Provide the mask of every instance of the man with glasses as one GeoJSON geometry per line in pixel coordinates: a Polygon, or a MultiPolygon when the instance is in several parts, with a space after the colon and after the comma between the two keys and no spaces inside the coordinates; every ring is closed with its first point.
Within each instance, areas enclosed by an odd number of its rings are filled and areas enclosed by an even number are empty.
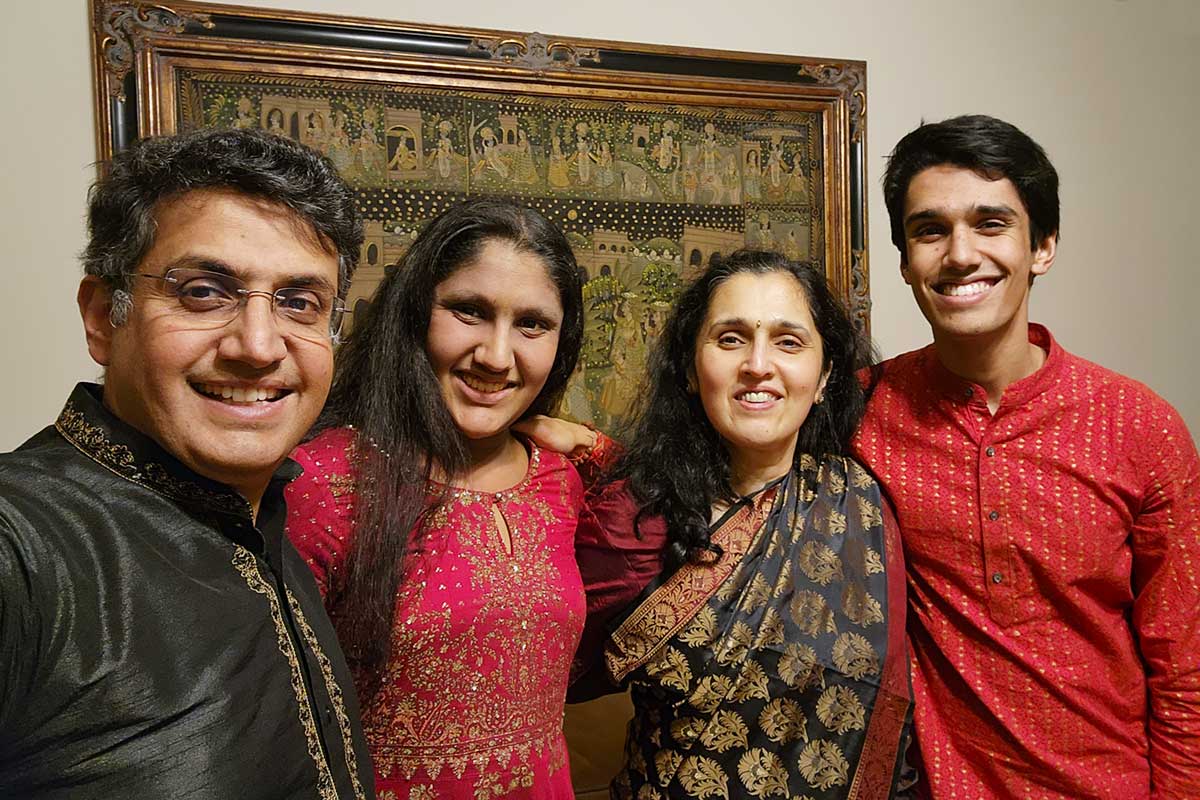
{"type": "Polygon", "coordinates": [[[290,140],[248,131],[209,131],[144,141],[118,155],[91,193],[85,271],[77,296],[90,355],[105,368],[103,385],[77,385],[55,423],[0,460],[0,796],[30,798],[184,797],[211,798],[360,798],[373,796],[372,771],[362,739],[351,679],[309,571],[284,536],[283,487],[299,470],[286,456],[315,420],[326,398],[332,374],[332,345],[363,236],[352,194],[326,160],[290,140]]]}

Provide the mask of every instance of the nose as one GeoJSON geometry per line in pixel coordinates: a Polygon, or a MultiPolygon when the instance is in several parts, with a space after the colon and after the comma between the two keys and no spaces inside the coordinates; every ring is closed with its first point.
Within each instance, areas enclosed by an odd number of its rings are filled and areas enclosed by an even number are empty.
{"type": "Polygon", "coordinates": [[[246,298],[245,304],[240,313],[225,329],[226,333],[221,342],[220,356],[258,368],[264,368],[283,360],[287,353],[287,345],[280,331],[274,308],[274,297],[265,292],[252,292],[246,298]]]}
{"type": "Polygon", "coordinates": [[[513,350],[505,326],[497,324],[491,326],[477,345],[473,354],[474,365],[488,372],[499,373],[507,373],[512,364],[513,350]]]}
{"type": "Polygon", "coordinates": [[[760,333],[752,341],[742,368],[747,375],[758,378],[768,377],[772,374],[773,369],[770,357],[770,343],[765,333],[760,333]]]}
{"type": "Polygon", "coordinates": [[[947,266],[958,267],[972,267],[977,265],[979,261],[979,255],[976,245],[974,232],[968,226],[955,226],[948,237],[947,248],[944,259],[947,266]]]}

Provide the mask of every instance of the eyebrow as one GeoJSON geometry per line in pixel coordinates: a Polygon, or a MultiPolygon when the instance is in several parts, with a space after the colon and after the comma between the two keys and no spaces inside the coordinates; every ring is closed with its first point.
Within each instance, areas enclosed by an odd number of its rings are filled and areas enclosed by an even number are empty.
{"type": "MultiPolygon", "coordinates": [[[[203,270],[229,276],[247,282],[247,275],[225,262],[220,260],[192,254],[186,254],[170,265],[167,269],[176,268],[186,268],[203,270]]],[[[320,289],[336,294],[336,288],[324,277],[316,275],[296,273],[288,275],[276,283],[279,287],[320,289]]]]}
{"type": "MultiPolygon", "coordinates": [[[[1005,204],[995,204],[993,205],[976,205],[968,209],[972,215],[985,217],[994,216],[1009,218],[1015,218],[1019,215],[1016,210],[1005,204]]],[[[941,219],[949,215],[947,210],[943,208],[929,208],[914,212],[906,217],[904,223],[906,228],[915,222],[930,220],[941,219]]]]}
{"type": "MultiPolygon", "coordinates": [[[[750,328],[757,327],[744,317],[726,317],[714,321],[709,327],[709,331],[721,327],[733,327],[750,328]]],[[[803,324],[790,320],[781,318],[777,318],[769,321],[769,325],[799,332],[810,333],[809,328],[803,324]]]]}
{"type": "MultiPolygon", "coordinates": [[[[466,290],[459,291],[451,291],[438,299],[438,304],[445,305],[455,303],[471,303],[491,310],[495,304],[489,296],[482,293],[466,290]]],[[[559,314],[552,308],[542,306],[532,305],[515,309],[515,316],[519,317],[532,316],[542,318],[548,321],[553,321],[559,314]]]]}

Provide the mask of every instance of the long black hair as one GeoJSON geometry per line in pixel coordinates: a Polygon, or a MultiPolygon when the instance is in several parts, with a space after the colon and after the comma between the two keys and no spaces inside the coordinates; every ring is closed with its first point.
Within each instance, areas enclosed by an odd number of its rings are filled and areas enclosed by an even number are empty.
{"type": "Polygon", "coordinates": [[[503,199],[477,197],[455,205],[429,223],[417,237],[397,267],[386,275],[368,308],[337,355],[333,388],[315,431],[351,425],[357,433],[355,455],[357,504],[353,548],[332,616],[348,659],[360,676],[367,695],[374,691],[389,654],[395,603],[407,542],[429,504],[426,492],[432,469],[449,478],[461,475],[470,464],[466,441],[446,406],[426,349],[435,288],[458,269],[471,263],[489,241],[503,241],[540,258],[558,291],[564,313],[555,360],[544,386],[526,413],[546,413],[555,406],[575,366],[583,333],[581,279],[575,257],[563,234],[537,211],[503,199]]]}
{"type": "Polygon", "coordinates": [[[740,272],[758,275],[779,272],[794,278],[807,301],[823,346],[823,369],[829,373],[822,403],[814,406],[800,428],[794,457],[797,464],[804,453],[819,457],[845,454],[864,411],[863,391],[854,372],[869,360],[870,348],[856,330],[843,304],[832,294],[822,273],[816,268],[768,251],[739,250],[724,258],[714,255],[708,268],[678,299],[651,357],[645,392],[630,424],[625,454],[614,468],[611,478],[626,479],[641,508],[639,515],[663,516],[668,526],[667,569],[672,569],[713,549],[708,535],[712,504],[737,500],[731,482],[729,452],[705,413],[700,397],[689,389],[689,377],[694,370],[698,336],[716,288],[740,272]]]}

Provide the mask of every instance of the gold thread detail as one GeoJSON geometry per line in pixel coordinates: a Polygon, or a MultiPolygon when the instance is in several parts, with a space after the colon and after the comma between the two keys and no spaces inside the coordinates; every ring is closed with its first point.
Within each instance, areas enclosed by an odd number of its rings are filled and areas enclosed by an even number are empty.
{"type": "Polygon", "coordinates": [[[760,534],[777,492],[773,489],[760,494],[753,504],[742,509],[713,538],[713,542],[720,545],[723,552],[719,559],[699,564],[689,563],[680,568],[644,602],[612,635],[604,656],[606,665],[612,677],[619,682],[640,666],[646,663],[665,641],[669,640],[694,618],[698,608],[707,602],[736,568],[755,538],[760,534]]]}
{"type": "Polygon", "coordinates": [[[343,742],[345,759],[356,797],[365,800],[365,794],[359,778],[357,759],[354,751],[351,721],[346,711],[343,692],[333,672],[332,664],[321,647],[298,602],[291,591],[287,590],[287,598],[301,633],[317,662],[338,723],[343,742]]]}
{"type": "Polygon", "coordinates": [[[278,597],[270,585],[258,570],[257,560],[251,552],[239,545],[235,549],[232,560],[234,566],[243,577],[251,589],[267,598],[276,631],[279,649],[288,662],[291,672],[291,682],[296,698],[299,718],[305,732],[309,754],[317,768],[319,797],[323,800],[338,800],[338,795],[331,771],[322,751],[320,738],[312,712],[311,701],[305,689],[300,665],[294,644],[287,631],[278,597]]]}
{"type": "Polygon", "coordinates": [[[68,401],[55,422],[55,429],[79,451],[120,477],[178,502],[190,505],[202,504],[212,506],[220,510],[249,517],[252,511],[245,499],[230,492],[215,492],[195,482],[176,477],[163,465],[150,460],[140,464],[133,450],[124,444],[113,442],[103,428],[89,422],[85,413],[76,408],[72,401],[68,401]]]}

